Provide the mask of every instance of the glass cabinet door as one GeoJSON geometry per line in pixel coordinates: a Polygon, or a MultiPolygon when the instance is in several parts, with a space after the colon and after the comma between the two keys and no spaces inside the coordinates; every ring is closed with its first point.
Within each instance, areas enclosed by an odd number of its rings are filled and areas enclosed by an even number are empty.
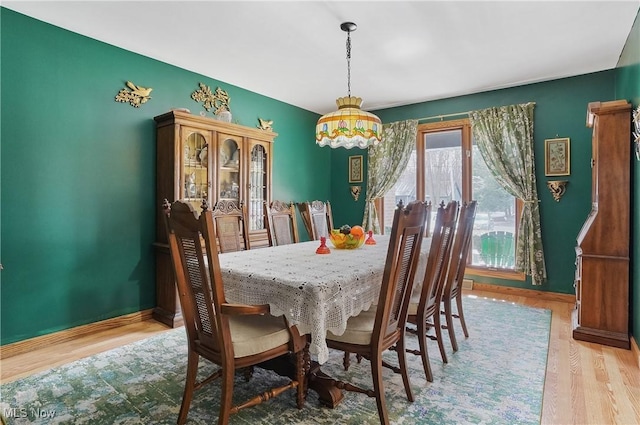
{"type": "Polygon", "coordinates": [[[265,228],[265,223],[263,205],[264,201],[268,200],[268,153],[264,146],[259,144],[251,146],[249,168],[249,193],[248,212],[249,230],[260,230],[265,228]]]}
{"type": "Polygon", "coordinates": [[[208,152],[209,144],[204,135],[196,131],[185,129],[182,147],[182,160],[181,187],[182,199],[191,203],[196,211],[200,211],[202,200],[209,198],[208,190],[210,186],[208,159],[208,152]]]}
{"type": "Polygon", "coordinates": [[[225,135],[219,135],[218,170],[218,180],[217,178],[218,189],[217,200],[228,200],[235,201],[238,206],[240,205],[240,141],[225,135]]]}

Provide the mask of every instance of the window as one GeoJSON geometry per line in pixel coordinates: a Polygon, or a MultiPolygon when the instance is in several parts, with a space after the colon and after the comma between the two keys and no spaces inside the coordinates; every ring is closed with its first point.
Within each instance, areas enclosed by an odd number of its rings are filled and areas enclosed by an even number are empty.
{"type": "MultiPolygon", "coordinates": [[[[440,203],[455,200],[459,202],[466,202],[474,199],[478,201],[477,213],[474,226],[472,252],[468,260],[468,266],[476,274],[510,278],[525,277],[520,273],[515,273],[515,236],[517,232],[517,220],[520,210],[520,202],[500,187],[485,164],[479,151],[472,139],[470,124],[467,119],[440,122],[419,125],[416,145],[405,170],[395,185],[378,204],[379,214],[383,223],[385,233],[390,231],[393,209],[401,199],[405,204],[416,199],[431,201],[435,210],[440,203]]],[[[435,222],[435,213],[431,218],[435,222]]]]}

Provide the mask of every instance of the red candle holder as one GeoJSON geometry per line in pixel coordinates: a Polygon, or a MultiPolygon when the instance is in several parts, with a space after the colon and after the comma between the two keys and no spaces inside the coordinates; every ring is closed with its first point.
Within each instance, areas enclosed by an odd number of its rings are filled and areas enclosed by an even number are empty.
{"type": "Polygon", "coordinates": [[[317,248],[316,253],[317,254],[328,254],[331,252],[329,248],[329,247],[326,246],[326,237],[321,237],[320,240],[320,246],[317,248]]]}
{"type": "Polygon", "coordinates": [[[373,237],[373,232],[374,231],[370,230],[368,232],[368,238],[366,239],[365,244],[370,245],[376,245],[377,243],[373,237]]]}

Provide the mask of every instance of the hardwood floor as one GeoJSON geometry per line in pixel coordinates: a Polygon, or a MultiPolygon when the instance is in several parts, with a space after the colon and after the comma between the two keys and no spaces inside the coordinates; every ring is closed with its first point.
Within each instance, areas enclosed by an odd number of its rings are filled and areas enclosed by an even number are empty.
{"type": "MultiPolygon", "coordinates": [[[[614,424],[626,425],[640,424],[640,371],[636,354],[632,351],[572,340],[571,313],[573,304],[562,301],[549,301],[542,298],[474,290],[467,293],[553,310],[541,424],[591,424],[595,425],[614,424]]],[[[147,320],[82,337],[59,344],[52,345],[1,360],[1,383],[8,382],[34,373],[142,339],[167,330],[166,326],[153,320],[147,320]]]]}

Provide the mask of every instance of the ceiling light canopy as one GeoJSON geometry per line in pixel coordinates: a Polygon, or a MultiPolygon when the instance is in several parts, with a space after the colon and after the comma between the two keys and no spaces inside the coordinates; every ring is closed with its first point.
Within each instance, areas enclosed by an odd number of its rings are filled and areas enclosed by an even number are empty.
{"type": "Polygon", "coordinates": [[[348,96],[336,99],[338,110],[322,116],[318,121],[316,128],[316,143],[321,146],[328,146],[332,148],[343,147],[349,149],[353,147],[366,148],[371,145],[377,145],[381,140],[382,123],[380,119],[374,114],[361,110],[362,99],[358,97],[351,97],[350,84],[350,70],[351,46],[350,33],[356,30],[357,24],[350,22],[344,22],[339,27],[347,33],[346,49],[347,65],[348,96]]]}

